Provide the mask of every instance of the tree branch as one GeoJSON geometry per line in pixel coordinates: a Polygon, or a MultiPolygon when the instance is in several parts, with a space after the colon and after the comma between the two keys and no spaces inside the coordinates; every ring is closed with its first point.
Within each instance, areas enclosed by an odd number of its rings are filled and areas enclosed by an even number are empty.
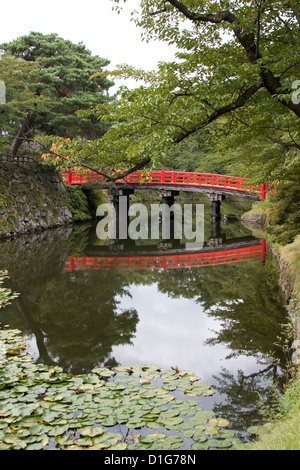
{"type": "MultiPolygon", "coordinates": [[[[114,177],[110,175],[103,171],[101,171],[88,165],[84,163],[77,164],[81,167],[93,172],[97,173],[102,176],[108,181],[111,182],[115,182],[115,181],[127,176],[132,173],[136,171],[145,167],[152,160],[149,158],[145,158],[145,159],[135,165],[131,168],[123,172],[118,172],[118,175],[114,177]]],[[[43,144],[40,142],[38,142],[40,146],[46,150],[47,150],[47,152],[52,154],[53,156],[58,157],[67,162],[69,162],[68,158],[57,153],[50,149],[50,150],[43,144]]]]}
{"type": "Polygon", "coordinates": [[[185,16],[187,18],[193,21],[201,21],[215,23],[219,23],[223,21],[226,21],[230,23],[234,23],[238,19],[234,14],[227,10],[221,11],[217,13],[213,14],[207,14],[197,13],[193,12],[186,7],[181,1],[177,0],[166,0],[185,16]]]}
{"type": "MultiPolygon", "coordinates": [[[[257,60],[262,58],[262,57],[258,49],[258,45],[255,39],[254,32],[248,28],[244,28],[240,25],[239,18],[230,11],[226,10],[211,14],[205,13],[196,13],[189,10],[180,0],[165,0],[172,5],[187,18],[192,21],[207,22],[215,24],[223,22],[227,22],[234,25],[234,33],[237,39],[245,51],[248,59],[250,63],[255,64],[257,60]]],[[[272,71],[262,65],[260,75],[263,81],[265,87],[272,96],[278,95],[281,85],[279,78],[275,77],[272,71]]],[[[299,117],[300,117],[300,104],[296,104],[291,100],[280,99],[280,103],[289,109],[299,117]]]]}
{"type": "Polygon", "coordinates": [[[192,128],[174,138],[174,143],[178,143],[182,141],[186,138],[198,131],[202,128],[207,126],[209,124],[214,121],[221,116],[241,107],[244,106],[248,99],[249,99],[264,85],[260,84],[256,84],[258,85],[253,85],[239,95],[237,99],[231,103],[220,108],[215,110],[214,112],[207,116],[207,118],[202,121],[192,128]]]}
{"type": "MultiPolygon", "coordinates": [[[[273,137],[267,136],[266,137],[268,140],[281,146],[286,150],[288,150],[290,148],[295,148],[300,149],[300,145],[294,140],[291,134],[289,129],[288,128],[288,132],[292,141],[293,142],[288,142],[282,141],[273,137]]],[[[246,127],[250,128],[251,126],[237,115],[238,114],[232,113],[233,118],[237,120],[239,122],[246,127]]]]}
{"type": "Polygon", "coordinates": [[[278,77],[280,79],[286,72],[292,68],[298,66],[296,65],[300,65],[300,61],[297,62],[289,66],[284,70],[282,71],[278,77]]]}

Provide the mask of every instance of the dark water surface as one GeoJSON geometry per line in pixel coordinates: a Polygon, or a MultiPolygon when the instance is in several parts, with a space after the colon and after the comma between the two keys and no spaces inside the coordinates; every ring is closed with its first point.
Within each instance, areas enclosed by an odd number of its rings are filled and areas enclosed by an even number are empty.
{"type": "Polygon", "coordinates": [[[67,372],[78,373],[88,372],[97,365],[111,366],[115,365],[156,364],[164,368],[177,367],[181,370],[191,370],[205,382],[210,383],[216,391],[214,396],[203,399],[202,407],[230,420],[231,429],[245,430],[247,426],[259,423],[261,418],[257,400],[268,402],[272,382],[279,383],[281,370],[275,363],[284,361],[281,348],[281,325],[287,321],[284,303],[279,286],[276,263],[267,253],[264,257],[264,241],[256,237],[240,223],[240,216],[245,210],[241,201],[222,204],[222,216],[218,240],[211,240],[213,234],[209,216],[210,207],[206,205],[205,243],[203,249],[211,257],[205,258],[189,257],[182,244],[137,243],[133,245],[103,246],[97,238],[94,224],[86,224],[53,230],[0,243],[0,269],[8,269],[10,278],[6,285],[22,295],[0,313],[0,322],[21,330],[26,335],[35,361],[59,365],[67,372]],[[228,256],[229,250],[256,247],[259,253],[248,260],[246,250],[240,252],[240,260],[236,262],[236,255],[228,256]],[[223,256],[223,261],[212,254],[217,252],[223,256]]]}

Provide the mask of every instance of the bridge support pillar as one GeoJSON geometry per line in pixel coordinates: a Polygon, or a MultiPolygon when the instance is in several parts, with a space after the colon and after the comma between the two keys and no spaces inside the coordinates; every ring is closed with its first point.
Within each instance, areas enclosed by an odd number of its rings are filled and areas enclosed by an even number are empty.
{"type": "Polygon", "coordinates": [[[128,239],[129,214],[129,210],[130,202],[129,196],[134,193],[134,189],[125,189],[113,188],[109,190],[109,194],[113,196],[113,204],[115,209],[115,213],[116,221],[115,219],[116,233],[116,239],[128,239]],[[119,198],[122,197],[122,199],[119,198]]]}
{"type": "MultiPolygon", "coordinates": [[[[161,197],[162,207],[162,215],[164,218],[164,209],[168,208],[167,215],[169,212],[169,208],[174,204],[175,200],[175,196],[179,195],[179,191],[162,189],[157,191],[158,195],[161,197]]],[[[174,217],[174,213],[172,212],[171,211],[170,216],[172,218],[174,217]]]]}
{"type": "Polygon", "coordinates": [[[211,201],[212,205],[212,210],[211,214],[212,220],[213,223],[217,221],[220,217],[221,213],[221,201],[225,199],[225,195],[213,193],[209,193],[207,196],[207,199],[211,201]]]}
{"type": "Polygon", "coordinates": [[[211,223],[211,235],[209,239],[207,241],[207,245],[211,247],[216,247],[222,245],[225,241],[226,237],[225,235],[221,233],[221,222],[219,217],[217,220],[211,223]]]}

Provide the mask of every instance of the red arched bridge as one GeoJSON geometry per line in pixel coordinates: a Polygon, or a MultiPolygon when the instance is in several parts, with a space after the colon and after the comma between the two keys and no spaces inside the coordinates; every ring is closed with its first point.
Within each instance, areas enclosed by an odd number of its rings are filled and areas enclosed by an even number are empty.
{"type": "MultiPolygon", "coordinates": [[[[169,171],[163,169],[158,171],[151,171],[147,173],[141,171],[137,171],[125,177],[122,177],[114,182],[115,187],[131,189],[156,189],[160,190],[164,189],[176,191],[180,190],[213,193],[217,193],[221,195],[229,194],[233,195],[250,197],[257,199],[265,200],[267,193],[273,190],[273,186],[269,183],[265,183],[258,187],[253,186],[250,179],[225,175],[191,172],[169,171]]],[[[109,183],[103,176],[95,172],[90,171],[84,172],[70,169],[61,173],[63,180],[67,185],[96,185],[103,188],[108,187],[109,183]]]]}
{"type": "Polygon", "coordinates": [[[162,255],[132,256],[91,256],[87,257],[83,256],[69,257],[65,264],[65,270],[69,271],[88,270],[107,270],[111,269],[122,270],[142,270],[140,269],[165,270],[179,268],[186,268],[206,266],[211,266],[234,263],[249,260],[265,260],[267,249],[266,241],[264,239],[256,245],[247,246],[231,249],[206,252],[172,254],[162,255]]]}

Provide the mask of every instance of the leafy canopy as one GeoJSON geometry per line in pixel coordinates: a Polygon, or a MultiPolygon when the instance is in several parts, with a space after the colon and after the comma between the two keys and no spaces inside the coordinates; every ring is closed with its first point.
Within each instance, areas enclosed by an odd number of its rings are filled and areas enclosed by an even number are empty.
{"type": "Polygon", "coordinates": [[[35,135],[50,135],[54,134],[63,137],[100,138],[106,130],[105,125],[95,118],[78,117],[77,113],[78,109],[93,107],[100,103],[109,101],[108,91],[113,83],[105,77],[95,76],[90,80],[91,76],[109,64],[108,60],[92,54],[82,43],[76,44],[52,34],[43,35],[37,32],[33,32],[28,35],[16,39],[9,43],[0,45],[0,49],[4,52],[0,61],[0,77],[6,83],[7,93],[7,103],[0,107],[0,126],[5,139],[3,145],[9,145],[28,116],[32,116],[31,123],[20,138],[24,140],[35,135]]]}
{"type": "MultiPolygon", "coordinates": [[[[83,117],[96,116],[99,120],[112,124],[109,130],[101,139],[94,141],[75,139],[57,148],[63,155],[65,151],[76,164],[85,163],[100,171],[109,173],[115,169],[133,170],[149,163],[158,168],[162,166],[174,146],[196,135],[209,140],[216,152],[227,152],[245,145],[245,141],[255,142],[267,162],[272,155],[269,149],[278,148],[278,158],[284,160],[290,148],[299,153],[299,128],[300,106],[294,86],[300,71],[299,53],[300,39],[300,4],[293,0],[234,0],[220,1],[188,0],[141,0],[139,11],[133,14],[133,19],[141,29],[145,40],[160,40],[176,46],[178,52],[172,62],[158,64],[158,71],[147,72],[125,65],[110,73],[111,77],[133,78],[144,81],[144,85],[131,90],[125,87],[120,88],[117,100],[109,104],[101,104],[82,113],[83,117]],[[209,132],[202,133],[209,127],[209,132]]],[[[126,0],[113,0],[115,10],[120,11],[126,0]]],[[[267,164],[265,173],[274,167],[274,160],[270,158],[271,165],[267,164]]]]}

